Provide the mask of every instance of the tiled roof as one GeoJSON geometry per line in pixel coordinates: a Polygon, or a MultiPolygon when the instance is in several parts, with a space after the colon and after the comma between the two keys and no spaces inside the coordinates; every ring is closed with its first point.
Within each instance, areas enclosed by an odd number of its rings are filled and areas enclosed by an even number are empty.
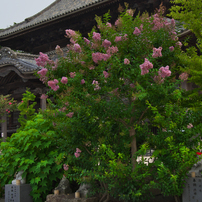
{"type": "Polygon", "coordinates": [[[97,4],[111,1],[113,0],[57,0],[40,12],[33,16],[26,19],[22,22],[8,28],[4,29],[0,31],[0,38],[5,36],[8,35],[14,34],[17,32],[24,30],[46,23],[50,21],[55,20],[78,11],[79,10],[88,8],[97,4]]]}
{"type": "Polygon", "coordinates": [[[7,47],[4,47],[0,49],[0,70],[1,68],[1,67],[12,66],[14,66],[20,73],[25,75],[26,74],[32,74],[36,71],[41,69],[42,68],[37,66],[35,60],[33,59],[38,57],[38,55],[35,55],[23,53],[14,52],[14,51],[7,47]]]}

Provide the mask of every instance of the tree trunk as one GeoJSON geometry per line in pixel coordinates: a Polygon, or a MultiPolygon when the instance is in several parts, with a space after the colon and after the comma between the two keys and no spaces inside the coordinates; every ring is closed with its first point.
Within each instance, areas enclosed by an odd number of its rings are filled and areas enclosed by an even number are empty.
{"type": "Polygon", "coordinates": [[[132,137],[131,148],[131,156],[132,160],[131,158],[132,166],[132,170],[134,170],[136,166],[136,158],[135,160],[134,155],[137,151],[137,147],[136,140],[135,131],[132,127],[130,130],[130,136],[132,137]]]}

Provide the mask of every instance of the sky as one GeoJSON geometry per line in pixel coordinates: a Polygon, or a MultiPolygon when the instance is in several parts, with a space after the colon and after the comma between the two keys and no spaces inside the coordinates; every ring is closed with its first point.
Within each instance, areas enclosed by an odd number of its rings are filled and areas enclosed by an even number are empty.
{"type": "Polygon", "coordinates": [[[25,19],[34,15],[42,10],[48,6],[56,0],[0,0],[0,29],[8,28],[10,26],[14,24],[14,22],[17,23],[24,21],[25,19]]]}

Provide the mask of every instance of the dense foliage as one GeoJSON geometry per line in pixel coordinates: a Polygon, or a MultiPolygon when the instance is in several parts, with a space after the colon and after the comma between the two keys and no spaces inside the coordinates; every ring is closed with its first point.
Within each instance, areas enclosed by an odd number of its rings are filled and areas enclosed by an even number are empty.
{"type": "MultiPolygon", "coordinates": [[[[42,114],[33,114],[33,105],[27,108],[25,99],[21,106],[23,110],[21,114],[22,128],[5,143],[2,143],[0,149],[4,152],[0,159],[0,170],[1,184],[8,182],[15,171],[23,169],[28,180],[33,187],[34,200],[37,201],[51,189],[51,183],[64,173],[67,178],[81,183],[85,179],[92,184],[91,194],[100,193],[100,201],[108,201],[110,196],[127,201],[145,201],[151,196],[151,188],[159,188],[164,195],[181,195],[185,178],[188,171],[197,160],[196,153],[199,149],[198,141],[201,130],[201,111],[186,105],[190,97],[185,97],[186,93],[180,87],[181,82],[187,80],[187,75],[177,68],[183,63],[179,57],[181,53],[181,43],[178,39],[175,30],[175,23],[173,19],[169,22],[162,17],[165,8],[161,7],[156,14],[150,17],[146,13],[133,19],[133,10],[125,10],[119,17],[113,26],[110,22],[110,13],[105,14],[103,19],[96,17],[98,26],[93,29],[88,38],[82,37],[78,32],[68,29],[65,33],[70,40],[69,51],[64,53],[60,47],[55,47],[60,60],[54,61],[50,60],[46,54],[40,53],[40,57],[36,59],[37,64],[43,67],[38,73],[40,78],[50,89],[47,95],[42,95],[42,98],[54,97],[54,103],[48,98],[49,108],[42,114]],[[143,157],[149,149],[156,149],[148,163],[143,157]],[[26,111],[30,113],[29,120],[23,119],[26,111]],[[156,128],[155,135],[152,129],[156,128]]],[[[31,100],[33,95],[27,94],[23,97],[31,100]]]]}

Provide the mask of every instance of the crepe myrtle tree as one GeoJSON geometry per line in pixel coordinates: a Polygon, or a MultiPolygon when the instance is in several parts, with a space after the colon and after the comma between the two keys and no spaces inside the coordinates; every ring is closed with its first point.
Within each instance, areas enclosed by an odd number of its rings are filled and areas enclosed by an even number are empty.
{"type": "Polygon", "coordinates": [[[65,115],[67,120],[79,116],[79,109],[84,107],[90,111],[90,115],[104,121],[108,120],[112,120],[121,125],[128,131],[128,137],[131,138],[131,155],[132,169],[134,170],[136,166],[136,159],[133,158],[138,149],[137,142],[136,128],[141,125],[146,118],[152,119],[152,114],[146,103],[147,100],[154,106],[158,106],[159,110],[163,110],[166,103],[173,102],[172,95],[176,88],[178,82],[176,78],[178,59],[176,55],[180,53],[181,43],[178,39],[175,29],[175,22],[173,19],[169,22],[164,19],[162,15],[164,11],[162,6],[155,14],[149,17],[147,13],[133,18],[133,10],[130,9],[120,14],[114,25],[109,22],[110,18],[109,13],[105,14],[103,22],[100,17],[96,16],[97,28],[93,29],[88,38],[82,37],[79,33],[69,29],[66,30],[66,37],[70,39],[70,44],[67,45],[69,49],[65,54],[59,46],[55,47],[60,60],[55,61],[50,60],[46,54],[40,53],[40,57],[36,59],[37,65],[43,67],[37,74],[44,83],[51,88],[49,94],[53,94],[59,111],[65,115]]]}

